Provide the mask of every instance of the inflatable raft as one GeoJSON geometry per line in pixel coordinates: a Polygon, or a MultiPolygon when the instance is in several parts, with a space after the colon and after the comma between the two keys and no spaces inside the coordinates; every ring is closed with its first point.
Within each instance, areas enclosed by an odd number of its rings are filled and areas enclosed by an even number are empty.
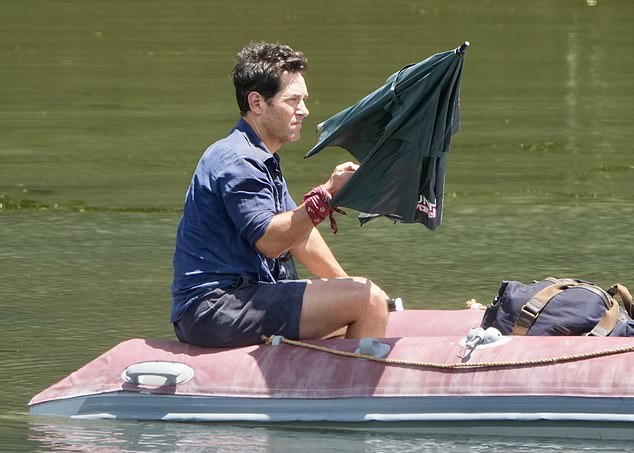
{"type": "Polygon", "coordinates": [[[387,339],[334,339],[295,343],[279,337],[270,337],[266,344],[234,349],[206,349],[171,341],[132,339],[121,343],[34,397],[29,403],[31,415],[61,416],[85,419],[119,419],[297,425],[321,427],[410,430],[418,432],[634,439],[634,376],[628,367],[634,360],[634,342],[632,338],[572,337],[496,337],[485,341],[479,327],[482,310],[408,310],[391,314],[387,339]]]}

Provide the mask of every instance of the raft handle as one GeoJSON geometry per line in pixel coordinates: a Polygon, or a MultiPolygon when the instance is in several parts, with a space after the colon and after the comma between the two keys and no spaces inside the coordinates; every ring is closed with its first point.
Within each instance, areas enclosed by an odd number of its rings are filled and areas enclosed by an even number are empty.
{"type": "Polygon", "coordinates": [[[168,362],[155,361],[151,362],[142,362],[133,364],[127,367],[121,374],[122,380],[129,384],[138,385],[152,386],[156,387],[171,386],[182,384],[192,379],[194,375],[194,369],[185,364],[180,362],[168,362]]]}

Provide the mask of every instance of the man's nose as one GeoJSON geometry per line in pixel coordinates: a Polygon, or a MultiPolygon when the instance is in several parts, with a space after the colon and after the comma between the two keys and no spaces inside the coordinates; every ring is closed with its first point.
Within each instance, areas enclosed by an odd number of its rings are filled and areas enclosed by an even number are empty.
{"type": "Polygon", "coordinates": [[[310,113],[306,105],[305,101],[302,100],[298,106],[298,114],[299,114],[304,117],[307,117],[309,114],[310,113]]]}

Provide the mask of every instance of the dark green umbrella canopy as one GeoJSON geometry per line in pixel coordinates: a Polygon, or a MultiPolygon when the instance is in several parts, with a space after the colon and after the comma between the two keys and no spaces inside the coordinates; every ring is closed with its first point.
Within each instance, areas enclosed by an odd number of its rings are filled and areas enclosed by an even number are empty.
{"type": "Polygon", "coordinates": [[[360,219],[362,224],[375,217],[382,216],[405,223],[419,222],[434,230],[440,225],[442,217],[445,165],[452,135],[459,130],[459,94],[464,52],[470,43],[466,42],[457,49],[434,55],[416,64],[405,67],[388,78],[385,84],[354,105],[338,113],[318,126],[320,139],[305,157],[310,157],[328,146],[337,146],[347,149],[360,163],[360,167],[332,200],[332,206],[348,207],[361,212],[360,219]]]}

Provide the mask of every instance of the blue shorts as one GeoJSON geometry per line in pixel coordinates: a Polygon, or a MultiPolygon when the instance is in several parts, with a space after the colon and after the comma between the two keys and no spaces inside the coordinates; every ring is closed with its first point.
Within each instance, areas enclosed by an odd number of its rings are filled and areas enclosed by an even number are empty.
{"type": "Polygon", "coordinates": [[[282,280],[275,283],[245,283],[235,288],[217,289],[202,297],[186,310],[182,318],[174,323],[175,332],[181,342],[207,347],[238,347],[262,343],[262,335],[281,335],[290,339],[299,339],[299,325],[304,293],[307,284],[307,280],[282,280]]]}

